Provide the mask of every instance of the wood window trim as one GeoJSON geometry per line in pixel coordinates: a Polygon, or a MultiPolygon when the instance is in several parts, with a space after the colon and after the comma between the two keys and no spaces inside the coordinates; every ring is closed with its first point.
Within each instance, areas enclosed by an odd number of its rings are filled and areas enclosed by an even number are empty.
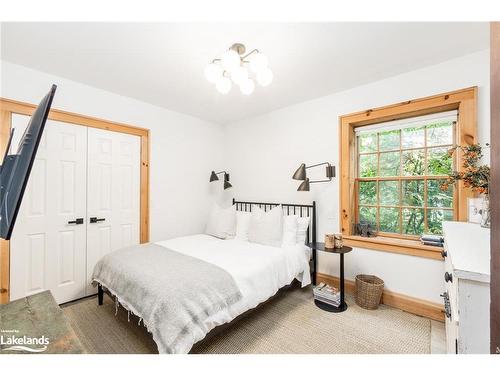
{"type": "MultiPolygon", "coordinates": [[[[341,116],[339,120],[340,156],[340,216],[341,230],[347,245],[373,250],[390,252],[434,259],[441,259],[440,248],[423,245],[417,240],[382,237],[369,238],[353,235],[352,231],[353,221],[355,217],[355,194],[353,181],[356,162],[355,138],[354,131],[356,127],[453,110],[458,110],[459,115],[455,135],[455,141],[457,145],[464,146],[477,142],[477,87],[471,87],[455,91],[412,100],[341,116]]],[[[467,221],[467,198],[474,197],[474,193],[464,188],[461,180],[456,187],[456,218],[460,221],[467,221]]],[[[456,158],[460,160],[462,152],[457,150],[456,158]]],[[[461,163],[457,163],[460,171],[463,167],[461,163]]]]}
{"type": "MultiPolygon", "coordinates": [[[[149,216],[150,204],[149,195],[150,134],[149,129],[142,128],[121,123],[109,121],[92,117],[55,109],[51,109],[49,113],[48,119],[83,126],[139,136],[141,140],[140,171],[140,242],[145,243],[149,241],[150,230],[149,227],[149,216]]],[[[36,107],[36,105],[8,99],[0,98],[0,155],[3,155],[9,136],[12,120],[12,114],[18,114],[31,116],[36,107]]],[[[0,304],[9,302],[10,276],[10,256],[9,241],[0,240],[0,304]]]]}

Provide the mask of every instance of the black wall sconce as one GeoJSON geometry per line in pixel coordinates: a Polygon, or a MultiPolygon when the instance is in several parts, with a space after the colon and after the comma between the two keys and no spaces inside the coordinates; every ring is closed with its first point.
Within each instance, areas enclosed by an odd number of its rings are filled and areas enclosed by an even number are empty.
{"type": "Polygon", "coordinates": [[[229,181],[229,174],[225,171],[217,172],[212,171],[210,177],[210,182],[218,181],[219,179],[220,178],[216,175],[223,174],[224,174],[224,190],[228,189],[232,187],[231,183],[229,181]]]}
{"type": "Polygon", "coordinates": [[[303,162],[300,166],[295,172],[292,177],[293,179],[298,180],[304,181],[298,187],[297,191],[310,191],[310,183],[316,183],[327,182],[331,181],[334,176],[335,178],[335,166],[333,166],[328,162],[322,162],[324,163],[314,164],[316,165],[306,166],[303,162]],[[310,168],[321,166],[322,165],[326,165],[326,175],[327,179],[321,180],[316,180],[310,181],[307,175],[306,170],[310,168]]]}

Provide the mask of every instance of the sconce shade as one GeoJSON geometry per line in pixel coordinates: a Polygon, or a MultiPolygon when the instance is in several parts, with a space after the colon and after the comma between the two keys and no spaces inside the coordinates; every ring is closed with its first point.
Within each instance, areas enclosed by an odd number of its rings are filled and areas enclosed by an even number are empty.
{"type": "Polygon", "coordinates": [[[231,188],[232,188],[232,186],[230,182],[226,180],[224,182],[224,190],[231,188]]]}
{"type": "Polygon", "coordinates": [[[309,178],[306,178],[299,186],[297,190],[298,191],[310,191],[310,185],[309,178]]]}
{"type": "Polygon", "coordinates": [[[306,167],[304,163],[302,163],[298,169],[295,172],[292,177],[295,180],[306,180],[306,167]]]}
{"type": "Polygon", "coordinates": [[[210,182],[218,181],[219,179],[215,172],[213,171],[212,170],[210,177],[210,182]]]}

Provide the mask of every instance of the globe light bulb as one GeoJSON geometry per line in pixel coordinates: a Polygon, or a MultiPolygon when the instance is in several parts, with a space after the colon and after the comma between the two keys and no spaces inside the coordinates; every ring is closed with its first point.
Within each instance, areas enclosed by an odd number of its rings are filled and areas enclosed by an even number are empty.
{"type": "Polygon", "coordinates": [[[254,82],[250,79],[247,78],[247,79],[243,81],[240,85],[240,90],[242,94],[247,95],[248,95],[252,94],[255,88],[255,86],[254,82]]]}
{"type": "Polygon", "coordinates": [[[208,65],[207,65],[205,69],[205,76],[207,80],[211,83],[215,83],[222,77],[223,71],[219,64],[212,63],[208,65]]]}
{"type": "Polygon", "coordinates": [[[230,79],[226,77],[221,77],[216,83],[216,89],[222,94],[228,94],[231,89],[232,84],[230,79]]]}
{"type": "Polygon", "coordinates": [[[240,85],[240,84],[248,79],[248,72],[246,68],[242,66],[239,66],[235,68],[230,72],[232,79],[234,83],[240,85]]]}
{"type": "Polygon", "coordinates": [[[254,73],[258,73],[268,67],[268,59],[265,55],[261,53],[257,53],[250,58],[250,67],[254,73]]]}
{"type": "Polygon", "coordinates": [[[265,68],[257,73],[257,82],[262,86],[267,86],[271,83],[273,79],[273,75],[272,71],[268,68],[265,68]]]}
{"type": "Polygon", "coordinates": [[[225,71],[231,71],[240,65],[241,62],[240,57],[236,51],[232,50],[228,50],[222,55],[221,60],[221,64],[225,71]]]}

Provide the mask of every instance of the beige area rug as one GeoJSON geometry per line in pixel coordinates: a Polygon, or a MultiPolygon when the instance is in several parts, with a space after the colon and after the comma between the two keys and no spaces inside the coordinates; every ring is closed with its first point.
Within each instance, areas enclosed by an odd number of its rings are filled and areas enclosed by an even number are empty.
{"type": "MultiPolygon", "coordinates": [[[[314,305],[310,288],[301,289],[296,288],[279,293],[278,297],[259,308],[216,336],[195,346],[193,353],[221,354],[252,353],[368,353],[390,353],[421,354],[430,353],[431,337],[431,321],[381,304],[378,310],[370,311],[357,307],[351,296],[347,298],[349,309],[342,313],[330,313],[321,310],[314,305]]],[[[63,307],[63,310],[88,353],[157,353],[156,345],[144,327],[138,325],[137,317],[130,317],[130,322],[127,321],[127,312],[121,308],[116,317],[114,303],[109,297],[105,295],[105,304],[98,307],[96,298],[85,299],[63,307]]]]}

